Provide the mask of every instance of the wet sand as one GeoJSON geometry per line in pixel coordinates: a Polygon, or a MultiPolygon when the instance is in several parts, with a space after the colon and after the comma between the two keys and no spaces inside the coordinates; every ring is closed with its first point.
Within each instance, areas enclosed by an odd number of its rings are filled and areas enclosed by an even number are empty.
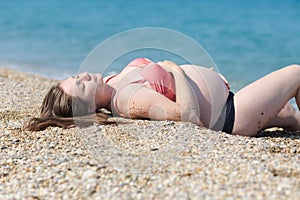
{"type": "Polygon", "coordinates": [[[300,199],[300,132],[293,133],[277,129],[262,132],[256,137],[249,137],[235,136],[199,127],[190,123],[166,121],[128,120],[116,118],[117,125],[95,125],[84,129],[74,128],[66,130],[59,128],[49,128],[44,131],[34,132],[23,130],[23,125],[29,118],[39,116],[39,107],[46,92],[56,81],[39,76],[24,73],[5,68],[0,68],[0,120],[0,199],[7,199],[300,199]]]}

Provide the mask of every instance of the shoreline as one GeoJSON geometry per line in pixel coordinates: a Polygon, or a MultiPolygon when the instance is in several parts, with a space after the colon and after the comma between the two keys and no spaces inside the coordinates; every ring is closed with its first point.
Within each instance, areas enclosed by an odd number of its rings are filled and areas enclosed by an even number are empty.
{"type": "Polygon", "coordinates": [[[245,137],[226,134],[199,127],[190,123],[165,121],[129,120],[117,119],[128,123],[102,126],[96,125],[82,129],[75,128],[66,130],[59,128],[49,128],[44,131],[32,132],[22,130],[22,126],[28,119],[39,115],[39,107],[46,92],[57,80],[0,67],[0,114],[1,118],[0,131],[1,148],[0,159],[0,197],[6,199],[22,199],[26,198],[53,199],[171,199],[222,199],[226,198],[259,199],[300,199],[300,132],[292,133],[275,129],[260,133],[258,137],[245,137]]]}

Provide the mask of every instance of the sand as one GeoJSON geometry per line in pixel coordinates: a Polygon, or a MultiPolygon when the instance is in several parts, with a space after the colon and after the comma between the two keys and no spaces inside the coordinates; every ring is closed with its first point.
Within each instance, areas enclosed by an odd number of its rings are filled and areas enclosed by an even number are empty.
{"type": "Polygon", "coordinates": [[[277,129],[273,129],[262,132],[256,137],[249,137],[235,136],[199,127],[190,123],[166,121],[128,120],[115,118],[117,125],[95,125],[83,129],[77,128],[68,129],[54,128],[49,128],[44,131],[34,132],[23,130],[23,125],[28,119],[39,115],[39,107],[46,92],[57,81],[39,76],[24,73],[5,68],[0,68],[0,119],[0,199],[300,199],[300,132],[293,133],[277,129]]]}

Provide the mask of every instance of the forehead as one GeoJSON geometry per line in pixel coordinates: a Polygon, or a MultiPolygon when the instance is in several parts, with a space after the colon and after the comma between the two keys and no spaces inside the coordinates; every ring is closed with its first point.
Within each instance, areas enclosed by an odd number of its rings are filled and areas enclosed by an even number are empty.
{"type": "Polygon", "coordinates": [[[70,77],[71,78],[68,78],[64,80],[60,83],[60,88],[69,95],[72,95],[74,91],[74,87],[76,83],[76,80],[74,78],[70,77]]]}

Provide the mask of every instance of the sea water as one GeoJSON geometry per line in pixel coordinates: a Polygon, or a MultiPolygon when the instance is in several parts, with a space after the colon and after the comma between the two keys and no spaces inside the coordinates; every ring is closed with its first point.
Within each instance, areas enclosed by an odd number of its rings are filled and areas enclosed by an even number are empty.
{"type": "MultiPolygon", "coordinates": [[[[300,63],[300,0],[269,0],[221,1],[211,0],[207,1],[193,0],[165,0],[161,1],[121,0],[104,1],[64,0],[39,1],[35,0],[9,0],[11,1],[0,1],[0,65],[59,79],[67,77],[77,72],[84,59],[95,46],[114,35],[131,29],[145,27],[161,27],[177,31],[190,37],[202,46],[214,61],[220,72],[229,80],[234,91],[272,71],[289,64],[300,63]]],[[[157,60],[162,58],[154,54],[151,59],[157,60]]]]}

